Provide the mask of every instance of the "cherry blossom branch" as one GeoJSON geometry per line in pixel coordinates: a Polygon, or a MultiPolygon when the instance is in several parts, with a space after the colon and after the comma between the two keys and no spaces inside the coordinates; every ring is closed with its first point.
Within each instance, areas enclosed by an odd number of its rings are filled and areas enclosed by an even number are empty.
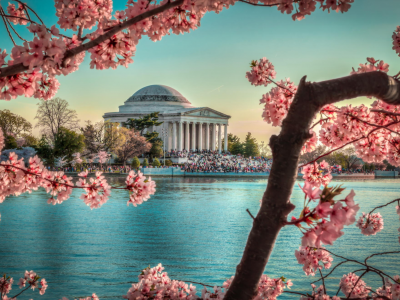
{"type": "Polygon", "coordinates": [[[400,198],[393,200],[383,205],[375,207],[374,209],[369,212],[369,214],[370,216],[372,212],[373,213],[376,209],[382,208],[389,205],[394,203],[397,202],[399,203],[400,199],[400,198]]]}
{"type": "Polygon", "coordinates": [[[33,283],[29,283],[29,286],[17,294],[12,297],[10,297],[10,299],[14,299],[20,295],[24,292],[28,290],[32,285],[32,284],[36,282],[37,281],[36,279],[33,283]]]}
{"type": "Polygon", "coordinates": [[[28,8],[30,10],[31,10],[42,24],[44,24],[44,22],[43,21],[35,11],[25,3],[21,2],[23,1],[17,0],[11,0],[19,3],[25,8],[26,12],[28,8]]]}
{"type": "MultiPolygon", "coordinates": [[[[94,47],[107,40],[117,33],[145,19],[153,16],[175,7],[183,4],[184,0],[177,0],[173,2],[169,2],[154,9],[143,13],[124,22],[113,27],[108,31],[93,40],[66,51],[63,60],[62,65],[64,65],[68,59],[73,57],[80,53],[88,50],[94,47]]],[[[29,66],[25,66],[22,62],[14,65],[0,68],[0,78],[17,74],[25,71],[29,69],[29,66]]]]}
{"type": "Polygon", "coordinates": [[[309,129],[316,114],[326,105],[362,96],[373,96],[387,103],[396,105],[400,103],[400,83],[383,72],[374,71],[321,82],[307,82],[305,75],[300,81],[298,88],[286,117],[282,123],[282,128],[279,135],[273,135],[270,139],[270,144],[274,160],[273,161],[267,187],[262,199],[262,204],[250,231],[242,258],[236,269],[235,276],[224,298],[226,300],[244,300],[251,299],[256,295],[258,282],[265,270],[277,237],[288,215],[295,208],[290,199],[298,172],[298,164],[300,153],[304,144],[310,137],[309,129]]]}
{"type": "MultiPolygon", "coordinates": [[[[278,2],[273,4],[263,4],[253,3],[243,0],[237,0],[240,2],[254,6],[265,7],[271,7],[280,5],[281,3],[278,2]]],[[[293,0],[293,3],[297,3],[297,0],[293,0]]]]}
{"type": "Polygon", "coordinates": [[[371,112],[383,113],[386,114],[396,116],[400,116],[400,113],[389,112],[389,111],[384,110],[380,110],[372,109],[371,112]]]}
{"type": "MultiPolygon", "coordinates": [[[[7,18],[15,18],[27,21],[37,25],[41,26],[42,24],[36,22],[30,19],[22,17],[16,16],[8,15],[4,13],[0,13],[0,16],[3,16],[7,18]]],[[[72,39],[72,38],[63,34],[58,33],[58,36],[61,36],[65,38],[72,39]]],[[[52,30],[46,27],[46,29],[49,33],[52,30]]],[[[16,33],[16,34],[18,33],[14,30],[16,33]]],[[[26,41],[25,39],[24,41],[26,41]]]]}
{"type": "MultiPolygon", "coordinates": [[[[18,37],[19,38],[24,41],[27,42],[27,40],[21,37],[15,29],[14,26],[13,26],[8,18],[6,18],[6,20],[10,27],[13,31],[18,37]]],[[[3,8],[2,11],[4,12],[3,8]]]]}
{"type": "MultiPolygon", "coordinates": [[[[16,44],[14,38],[13,38],[9,29],[8,26],[6,19],[3,15],[1,15],[6,28],[8,34],[14,45],[15,46],[16,44]]],[[[3,8],[0,7],[0,12],[3,12],[4,14],[3,8]]]]}
{"type": "MultiPolygon", "coordinates": [[[[27,170],[13,165],[7,164],[0,164],[0,167],[8,167],[17,169],[27,174],[34,176],[42,180],[44,180],[53,184],[66,187],[69,188],[81,189],[90,188],[90,186],[79,186],[71,185],[46,178],[41,177],[42,173],[34,173],[27,170]]],[[[112,186],[109,188],[114,189],[119,189],[128,190],[128,188],[126,187],[112,187],[112,186]]]]}

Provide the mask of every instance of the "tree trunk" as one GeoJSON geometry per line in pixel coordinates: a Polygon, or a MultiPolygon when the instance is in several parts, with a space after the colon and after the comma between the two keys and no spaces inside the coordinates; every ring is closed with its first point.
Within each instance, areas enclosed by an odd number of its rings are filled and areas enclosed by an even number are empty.
{"type": "Polygon", "coordinates": [[[325,105],[361,96],[374,96],[391,104],[400,104],[400,82],[382,72],[371,72],[369,73],[359,74],[317,83],[306,82],[306,77],[302,78],[293,102],[283,123],[281,132],[278,136],[274,135],[269,138],[273,156],[273,162],[267,187],[262,199],[262,205],[253,223],[241,261],[237,267],[235,277],[223,300],[250,300],[256,296],[258,283],[265,269],[279,232],[287,218],[288,214],[296,207],[289,202],[298,171],[298,162],[301,149],[305,141],[310,138],[309,129],[316,113],[325,105]]]}

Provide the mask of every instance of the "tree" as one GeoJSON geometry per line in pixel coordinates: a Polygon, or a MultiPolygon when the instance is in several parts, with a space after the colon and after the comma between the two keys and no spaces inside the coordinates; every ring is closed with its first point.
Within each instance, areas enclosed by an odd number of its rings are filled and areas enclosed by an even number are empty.
{"type": "Polygon", "coordinates": [[[271,150],[268,144],[265,144],[264,140],[263,142],[262,140],[260,144],[258,144],[258,148],[259,150],[260,156],[264,157],[268,157],[271,156],[271,150]]]}
{"type": "Polygon", "coordinates": [[[18,147],[15,137],[11,135],[6,135],[5,138],[5,147],[3,148],[8,149],[16,149],[18,147]]]}
{"type": "MultiPolygon", "coordinates": [[[[235,135],[234,135],[231,133],[229,133],[228,136],[228,150],[231,154],[235,155],[239,154],[243,154],[244,150],[243,148],[243,144],[240,142],[240,138],[235,135]]],[[[222,147],[224,148],[224,143],[225,141],[223,139],[223,143],[222,147]]]]}
{"type": "Polygon", "coordinates": [[[133,129],[121,128],[121,134],[123,134],[125,139],[124,143],[115,151],[121,161],[125,164],[127,160],[135,156],[137,156],[149,151],[151,147],[151,143],[147,142],[145,137],[141,136],[138,132],[133,129]]]}
{"type": "Polygon", "coordinates": [[[5,109],[4,110],[0,110],[0,127],[5,135],[10,135],[16,138],[19,137],[23,136],[25,134],[30,134],[32,129],[32,124],[26,120],[26,119],[21,116],[11,113],[9,110],[5,109]]]}
{"type": "Polygon", "coordinates": [[[94,154],[100,151],[104,151],[108,152],[115,153],[116,149],[120,147],[124,141],[124,136],[119,130],[119,123],[116,122],[104,121],[97,122],[93,124],[91,121],[86,121],[86,126],[80,129],[85,138],[85,146],[88,154],[94,154]]]}
{"type": "Polygon", "coordinates": [[[172,166],[173,164],[173,162],[169,159],[168,158],[165,162],[165,165],[168,166],[172,166]]]}
{"type": "MultiPolygon", "coordinates": [[[[143,135],[145,129],[152,127],[160,126],[164,122],[158,122],[158,116],[159,112],[154,112],[139,118],[135,119],[131,118],[126,121],[123,125],[125,127],[129,129],[135,129],[135,130],[140,132],[141,135],[143,135]]],[[[150,135],[154,132],[146,133],[147,134],[149,134],[148,139],[155,138],[150,135]]]]}
{"type": "Polygon", "coordinates": [[[34,148],[36,152],[40,159],[41,159],[49,166],[54,166],[54,151],[50,144],[49,143],[47,137],[44,135],[42,135],[37,144],[34,148]]]}
{"type": "Polygon", "coordinates": [[[155,167],[160,167],[161,165],[160,160],[159,162],[158,158],[154,158],[153,163],[152,161],[152,166],[155,167]]]}
{"type": "Polygon", "coordinates": [[[150,141],[148,141],[152,143],[152,146],[149,152],[151,158],[156,157],[161,157],[163,154],[163,142],[161,138],[157,138],[150,141]]]}
{"type": "Polygon", "coordinates": [[[149,165],[149,163],[146,157],[143,162],[143,166],[146,167],[150,166],[149,165]]]}
{"type": "Polygon", "coordinates": [[[134,169],[138,169],[140,166],[140,162],[137,156],[135,156],[132,161],[131,163],[131,167],[134,169]]]}
{"type": "Polygon", "coordinates": [[[252,137],[250,132],[248,132],[248,133],[243,144],[243,148],[245,157],[254,157],[259,156],[259,150],[256,138],[252,137]]]}
{"type": "Polygon", "coordinates": [[[79,129],[78,121],[79,122],[76,111],[69,108],[69,105],[67,101],[59,98],[57,98],[50,100],[46,101],[42,100],[38,105],[38,109],[35,117],[38,121],[35,127],[40,127],[42,134],[45,134],[49,136],[50,140],[54,142],[56,134],[58,133],[61,127],[72,130],[76,130],[79,129]]]}
{"type": "Polygon", "coordinates": [[[85,146],[84,141],[84,136],[66,128],[60,127],[55,137],[54,148],[54,157],[57,158],[61,157],[65,157],[67,162],[71,162],[74,159],[73,154],[78,152],[82,152],[85,146]]]}

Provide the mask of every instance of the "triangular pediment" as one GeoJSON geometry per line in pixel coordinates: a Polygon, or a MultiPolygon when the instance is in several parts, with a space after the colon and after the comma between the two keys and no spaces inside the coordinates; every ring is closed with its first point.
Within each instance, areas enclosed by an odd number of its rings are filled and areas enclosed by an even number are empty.
{"type": "Polygon", "coordinates": [[[229,119],[230,117],[230,116],[217,111],[213,109],[206,107],[202,107],[204,108],[199,108],[184,112],[183,115],[189,116],[193,116],[210,117],[225,118],[229,119]]]}

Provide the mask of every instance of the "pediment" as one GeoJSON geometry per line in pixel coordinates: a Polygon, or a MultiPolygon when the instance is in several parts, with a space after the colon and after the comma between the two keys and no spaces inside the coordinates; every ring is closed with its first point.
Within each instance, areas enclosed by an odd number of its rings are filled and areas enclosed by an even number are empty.
{"type": "Polygon", "coordinates": [[[184,113],[184,115],[191,116],[212,117],[223,118],[230,118],[230,116],[217,111],[210,108],[199,108],[197,109],[191,110],[184,113]]]}

